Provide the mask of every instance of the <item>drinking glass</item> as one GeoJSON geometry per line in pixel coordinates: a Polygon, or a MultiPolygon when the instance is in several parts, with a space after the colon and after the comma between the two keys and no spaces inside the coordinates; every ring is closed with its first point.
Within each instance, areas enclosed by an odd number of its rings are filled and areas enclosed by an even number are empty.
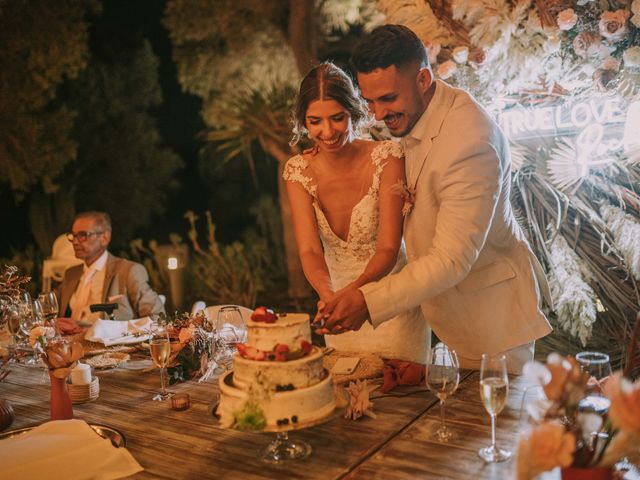
{"type": "Polygon", "coordinates": [[[163,401],[170,397],[171,393],[166,390],[166,367],[169,361],[171,354],[171,345],[169,335],[165,326],[160,324],[152,324],[151,329],[149,343],[151,356],[154,363],[160,369],[161,383],[161,391],[153,397],[153,401],[163,401]]]}
{"type": "Polygon", "coordinates": [[[235,306],[226,306],[219,309],[216,322],[215,335],[217,340],[216,345],[216,350],[214,354],[214,359],[219,366],[225,370],[230,369],[233,356],[236,350],[235,344],[246,342],[247,332],[245,323],[239,308],[235,306]]]}
{"type": "Polygon", "coordinates": [[[459,383],[459,365],[456,353],[443,344],[439,344],[430,350],[427,360],[426,373],[426,384],[429,390],[433,392],[438,398],[440,402],[440,426],[431,436],[436,440],[442,442],[446,442],[455,437],[454,431],[445,425],[445,402],[446,398],[455,392],[459,383]]]}
{"type": "Polygon", "coordinates": [[[483,354],[481,362],[480,379],[480,397],[485,408],[491,417],[492,444],[489,447],[481,448],[478,453],[481,458],[489,463],[500,462],[508,460],[511,456],[512,452],[499,448],[496,443],[496,429],[495,425],[497,416],[503,409],[506,403],[508,397],[509,383],[506,358],[505,354],[483,354]]]}
{"type": "Polygon", "coordinates": [[[46,323],[54,327],[54,322],[58,317],[59,308],[57,298],[54,292],[50,291],[51,292],[41,293],[38,298],[42,306],[43,314],[46,323]]]}
{"type": "Polygon", "coordinates": [[[610,405],[610,401],[602,392],[600,386],[600,382],[612,374],[609,355],[600,352],[588,351],[577,353],[575,359],[580,365],[583,371],[587,372],[591,377],[587,389],[586,396],[577,404],[580,411],[591,412],[602,415],[608,411],[610,405]]]}
{"type": "Polygon", "coordinates": [[[32,327],[39,326],[44,326],[45,319],[44,314],[44,310],[42,304],[39,299],[32,302],[32,327]]]}

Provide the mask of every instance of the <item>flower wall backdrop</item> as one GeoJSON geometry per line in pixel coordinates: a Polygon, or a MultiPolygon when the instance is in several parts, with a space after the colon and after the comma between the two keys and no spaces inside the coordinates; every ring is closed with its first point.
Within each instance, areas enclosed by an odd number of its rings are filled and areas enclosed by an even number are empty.
{"type": "Polygon", "coordinates": [[[616,367],[623,362],[640,302],[637,283],[640,279],[640,35],[640,0],[629,1],[455,0],[451,1],[381,0],[376,3],[388,23],[402,23],[415,30],[428,47],[435,76],[470,91],[498,119],[512,142],[513,172],[513,201],[520,221],[549,277],[554,307],[548,309],[556,331],[540,345],[546,350],[571,353],[588,348],[609,352],[616,367]]]}

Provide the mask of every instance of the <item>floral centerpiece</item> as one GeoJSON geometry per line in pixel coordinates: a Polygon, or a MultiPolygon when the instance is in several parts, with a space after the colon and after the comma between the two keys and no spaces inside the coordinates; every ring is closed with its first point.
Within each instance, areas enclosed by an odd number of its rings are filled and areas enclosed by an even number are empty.
{"type": "Polygon", "coordinates": [[[80,358],[84,357],[84,348],[79,341],[66,339],[56,336],[54,328],[47,326],[37,326],[31,329],[29,337],[29,343],[40,356],[48,368],[51,385],[50,402],[51,420],[63,420],[73,418],[73,411],[67,385],[67,379],[80,358]]]}
{"type": "Polygon", "coordinates": [[[574,358],[550,354],[545,365],[534,362],[527,364],[524,373],[543,387],[545,398],[528,409],[534,424],[530,430],[520,438],[518,450],[518,476],[520,480],[532,478],[541,473],[559,467],[601,469],[606,479],[615,464],[625,458],[635,461],[640,459],[640,380],[633,383],[618,372],[598,384],[584,372],[574,358]],[[581,402],[595,388],[610,401],[609,412],[601,415],[579,407],[581,402]]]}
{"type": "Polygon", "coordinates": [[[214,334],[214,327],[202,311],[194,315],[184,313],[171,320],[167,320],[167,326],[172,346],[172,355],[170,359],[168,368],[170,384],[199,377],[200,381],[205,380],[211,375],[218,365],[215,360],[215,354],[222,346],[214,334]]]}

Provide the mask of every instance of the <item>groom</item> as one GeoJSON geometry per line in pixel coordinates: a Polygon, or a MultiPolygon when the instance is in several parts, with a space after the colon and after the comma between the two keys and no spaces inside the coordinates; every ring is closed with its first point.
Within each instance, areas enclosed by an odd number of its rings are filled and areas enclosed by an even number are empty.
{"type": "Polygon", "coordinates": [[[548,288],[544,276],[517,223],[510,205],[510,154],[505,136],[489,115],[464,91],[434,80],[423,42],[409,29],[400,25],[384,25],[373,30],[357,46],[352,59],[361,91],[376,119],[384,121],[392,135],[402,138],[406,159],[407,188],[414,201],[403,228],[409,263],[398,273],[346,292],[329,303],[324,309],[325,329],[334,334],[359,329],[368,317],[374,327],[402,312],[419,305],[438,338],[457,352],[462,368],[478,368],[483,353],[506,352],[510,372],[519,372],[525,362],[533,358],[534,341],[552,331],[540,308],[536,273],[546,294],[548,288]]]}

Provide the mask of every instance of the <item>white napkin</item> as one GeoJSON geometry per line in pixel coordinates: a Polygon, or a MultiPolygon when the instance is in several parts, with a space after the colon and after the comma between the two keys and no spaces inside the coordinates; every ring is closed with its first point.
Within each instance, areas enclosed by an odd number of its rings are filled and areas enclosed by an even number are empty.
{"type": "Polygon", "coordinates": [[[85,339],[89,341],[102,343],[106,346],[118,344],[129,344],[142,342],[149,338],[148,332],[151,326],[151,320],[148,316],[143,318],[127,321],[117,321],[100,319],[86,332],[85,339]]]}
{"type": "Polygon", "coordinates": [[[101,438],[86,422],[79,420],[49,421],[24,434],[0,441],[0,462],[3,478],[22,479],[39,478],[51,480],[57,479],[66,480],[90,479],[95,480],[107,480],[125,477],[143,470],[141,466],[125,448],[115,448],[108,439],[101,438]]]}

